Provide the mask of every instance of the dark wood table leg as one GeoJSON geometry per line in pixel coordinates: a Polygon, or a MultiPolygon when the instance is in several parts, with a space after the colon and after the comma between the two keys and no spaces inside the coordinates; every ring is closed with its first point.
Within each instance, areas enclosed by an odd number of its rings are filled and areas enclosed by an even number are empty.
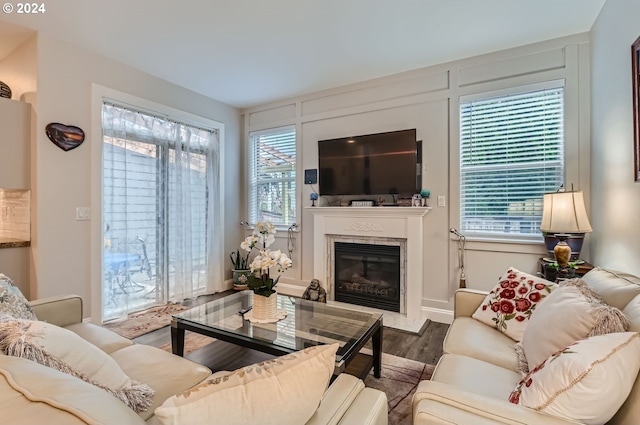
{"type": "Polygon", "coordinates": [[[373,365],[374,373],[375,378],[381,378],[382,352],[382,347],[383,327],[381,321],[378,324],[378,328],[372,336],[373,365]]]}
{"type": "Polygon", "coordinates": [[[185,355],[184,354],[185,330],[186,329],[178,328],[176,321],[172,321],[171,326],[171,334],[172,350],[173,354],[181,356],[185,355]]]}

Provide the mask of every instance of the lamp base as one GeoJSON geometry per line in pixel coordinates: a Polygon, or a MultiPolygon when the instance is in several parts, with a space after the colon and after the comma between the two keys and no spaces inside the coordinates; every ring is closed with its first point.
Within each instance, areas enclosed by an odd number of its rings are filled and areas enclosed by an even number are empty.
{"type": "MultiPolygon", "coordinates": [[[[571,252],[569,261],[577,261],[579,257],[583,245],[584,239],[584,233],[574,233],[569,235],[565,242],[571,247],[571,252]]],[[[550,258],[554,258],[554,249],[557,244],[559,240],[554,233],[542,232],[545,240],[545,244],[548,255],[550,258]]]]}
{"type": "Polygon", "coordinates": [[[569,236],[568,234],[556,234],[555,237],[559,239],[559,241],[554,248],[554,257],[558,265],[559,272],[567,268],[570,260],[571,251],[571,247],[566,242],[569,236]]]}

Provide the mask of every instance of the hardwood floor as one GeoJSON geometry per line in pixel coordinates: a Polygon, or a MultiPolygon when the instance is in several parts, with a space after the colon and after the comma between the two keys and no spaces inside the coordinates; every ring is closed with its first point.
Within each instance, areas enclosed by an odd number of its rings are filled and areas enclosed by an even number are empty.
{"type": "MultiPolygon", "coordinates": [[[[436,364],[442,353],[442,344],[449,325],[435,322],[428,321],[423,328],[420,333],[413,333],[386,327],[383,331],[383,343],[382,352],[430,364],[436,364]]],[[[217,341],[185,356],[190,359],[206,366],[215,371],[220,370],[233,370],[257,362],[272,358],[273,356],[230,344],[222,341],[217,341]]],[[[169,327],[165,327],[134,339],[136,342],[158,347],[171,342],[169,327]]],[[[228,291],[208,296],[203,296],[193,301],[192,305],[198,305],[228,295],[234,291],[228,291]]],[[[366,345],[370,348],[370,343],[366,345]]]]}

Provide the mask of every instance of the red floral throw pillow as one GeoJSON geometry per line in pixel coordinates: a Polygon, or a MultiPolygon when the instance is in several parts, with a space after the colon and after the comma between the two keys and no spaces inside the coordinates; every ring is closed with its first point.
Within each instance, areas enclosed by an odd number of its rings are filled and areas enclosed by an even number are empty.
{"type": "Polygon", "coordinates": [[[521,341],[530,317],[538,304],[558,286],[554,283],[546,280],[520,271],[511,266],[500,279],[497,285],[490,292],[472,316],[475,319],[488,325],[493,326],[498,330],[516,341],[521,341]]]}

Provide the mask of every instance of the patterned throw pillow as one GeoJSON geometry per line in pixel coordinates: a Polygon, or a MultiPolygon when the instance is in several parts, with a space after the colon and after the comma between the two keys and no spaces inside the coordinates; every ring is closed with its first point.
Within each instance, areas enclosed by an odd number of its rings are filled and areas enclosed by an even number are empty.
{"type": "Polygon", "coordinates": [[[633,332],[625,332],[596,336],[576,342],[550,356],[524,376],[509,397],[510,402],[552,415],[585,424],[603,424],[610,420],[628,397],[640,368],[640,334],[633,332]]]}
{"type": "Polygon", "coordinates": [[[522,372],[526,372],[535,367],[552,354],[574,342],[588,337],[615,332],[623,332],[629,329],[629,322],[619,309],[608,305],[579,278],[565,281],[541,304],[532,317],[522,339],[521,343],[526,362],[520,361],[522,372]],[[528,368],[522,367],[526,364],[528,368]]]}
{"type": "Polygon", "coordinates": [[[497,285],[485,298],[483,302],[473,314],[473,318],[494,327],[517,342],[521,340],[530,318],[539,303],[558,286],[554,283],[520,271],[511,266],[500,279],[497,285]]]}
{"type": "Polygon", "coordinates": [[[203,424],[223,423],[227,425],[240,425],[259,424],[263,425],[304,424],[313,416],[328,385],[334,370],[336,352],[339,344],[330,344],[310,347],[294,353],[242,368],[223,376],[215,376],[181,394],[171,397],[155,410],[155,415],[162,424],[198,425],[203,424]]]}
{"type": "Polygon", "coordinates": [[[9,317],[17,319],[37,320],[35,315],[27,300],[21,292],[19,288],[15,286],[11,279],[0,272],[0,317],[9,317]]]}

